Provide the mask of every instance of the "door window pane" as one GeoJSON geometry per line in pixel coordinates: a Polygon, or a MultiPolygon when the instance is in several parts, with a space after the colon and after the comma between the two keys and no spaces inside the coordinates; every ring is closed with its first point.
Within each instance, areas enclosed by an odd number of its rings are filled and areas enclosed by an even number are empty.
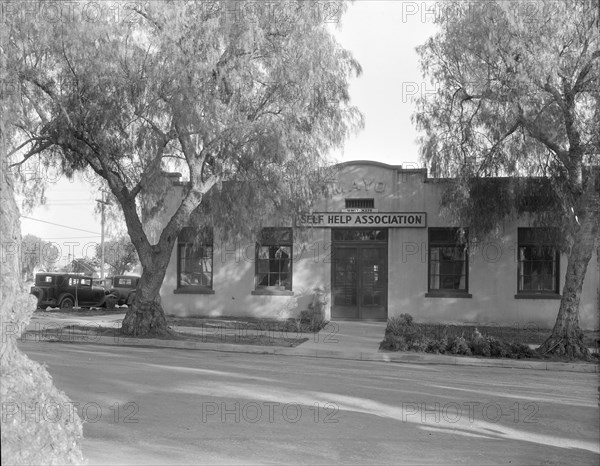
{"type": "Polygon", "coordinates": [[[333,230],[333,241],[387,241],[387,230],[385,229],[378,230],[366,229],[353,230],[343,229],[339,229],[337,230],[333,230]]]}
{"type": "Polygon", "coordinates": [[[334,304],[341,306],[357,305],[357,281],[356,270],[357,266],[356,257],[356,249],[352,248],[335,248],[333,258],[335,274],[334,281],[334,304]]]}

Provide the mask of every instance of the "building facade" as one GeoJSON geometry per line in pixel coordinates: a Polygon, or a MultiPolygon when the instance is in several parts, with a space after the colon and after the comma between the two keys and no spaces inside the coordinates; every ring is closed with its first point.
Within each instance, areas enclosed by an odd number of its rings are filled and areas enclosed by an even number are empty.
{"type": "MultiPolygon", "coordinates": [[[[332,320],[382,320],[408,312],[418,322],[487,324],[552,327],[557,315],[567,262],[552,244],[540,243],[536,231],[525,217],[502,224],[503,238],[474,246],[467,243],[462,226],[440,217],[439,210],[444,184],[428,178],[425,169],[409,169],[368,161],[339,164],[336,178],[331,185],[331,195],[322,199],[312,213],[298,217],[294,225],[285,226],[265,225],[258,237],[233,244],[224,244],[216,238],[207,238],[199,245],[192,229],[185,229],[178,239],[160,292],[165,312],[183,316],[248,316],[266,318],[289,318],[308,308],[316,290],[328,294],[327,317],[332,320]]],[[[581,299],[581,324],[584,329],[598,329],[600,277],[597,252],[589,264],[581,299]]]]}

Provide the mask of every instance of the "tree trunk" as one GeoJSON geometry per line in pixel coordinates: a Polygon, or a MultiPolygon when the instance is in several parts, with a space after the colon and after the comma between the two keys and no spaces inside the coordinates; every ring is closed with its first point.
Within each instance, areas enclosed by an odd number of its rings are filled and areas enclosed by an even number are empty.
{"type": "Polygon", "coordinates": [[[55,387],[47,370],[38,363],[31,360],[17,347],[17,340],[25,329],[36,307],[36,300],[23,287],[21,279],[20,260],[21,236],[18,210],[6,168],[5,149],[0,147],[0,243],[2,248],[0,318],[2,338],[1,347],[1,365],[2,381],[0,385],[2,412],[1,445],[1,464],[82,464],[83,460],[80,444],[82,436],[82,423],[69,398],[55,387]]]}
{"type": "Polygon", "coordinates": [[[132,305],[128,310],[121,327],[121,333],[126,336],[147,337],[167,336],[172,333],[168,327],[164,311],[161,305],[160,290],[164,277],[173,245],[172,243],[169,248],[163,248],[159,254],[153,256],[150,260],[142,259],[143,271],[137,287],[136,295],[132,305]]]}
{"type": "Polygon", "coordinates": [[[552,333],[538,349],[539,354],[551,354],[573,358],[580,358],[589,359],[589,352],[583,341],[583,333],[580,327],[579,316],[579,308],[582,290],[587,268],[594,249],[594,239],[593,216],[589,215],[583,222],[583,224],[577,231],[568,259],[565,282],[558,314],[552,333]]]}

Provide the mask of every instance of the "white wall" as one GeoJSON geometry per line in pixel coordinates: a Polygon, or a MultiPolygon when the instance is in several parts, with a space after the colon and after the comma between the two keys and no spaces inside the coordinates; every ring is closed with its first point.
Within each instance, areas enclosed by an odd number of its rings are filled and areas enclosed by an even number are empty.
{"type": "MultiPolygon", "coordinates": [[[[427,297],[427,228],[389,228],[388,236],[388,316],[410,313],[416,321],[441,323],[462,322],[524,326],[533,325],[547,328],[553,326],[560,303],[560,299],[516,299],[517,283],[517,227],[530,226],[524,218],[517,221],[503,224],[505,235],[501,240],[491,239],[471,252],[469,268],[469,291],[471,298],[443,297],[427,297]]],[[[173,252],[161,293],[163,306],[167,313],[180,315],[276,317],[285,318],[308,307],[315,287],[331,286],[331,228],[295,229],[293,269],[293,293],[299,300],[297,309],[292,296],[254,296],[254,238],[243,243],[223,245],[215,239],[213,262],[213,294],[176,294],[176,247],[173,252]]],[[[322,201],[315,211],[340,212],[346,198],[374,198],[376,208],[381,212],[427,212],[427,227],[458,227],[438,215],[443,184],[425,180],[425,173],[420,170],[399,171],[396,167],[371,162],[343,164],[331,197],[322,201]]],[[[599,298],[600,278],[598,258],[595,254],[589,265],[581,300],[581,324],[584,329],[599,329],[599,298]]],[[[567,259],[563,256],[560,263],[561,291],[564,281],[567,259]]]]}

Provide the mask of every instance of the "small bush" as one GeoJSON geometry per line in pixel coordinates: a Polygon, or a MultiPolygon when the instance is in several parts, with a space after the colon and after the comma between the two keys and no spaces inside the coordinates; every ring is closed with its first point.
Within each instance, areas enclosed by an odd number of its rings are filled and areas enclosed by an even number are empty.
{"type": "Polygon", "coordinates": [[[518,359],[535,357],[536,353],[528,346],[524,344],[520,343],[510,343],[510,351],[513,357],[518,359]]]}
{"type": "Polygon", "coordinates": [[[504,342],[493,337],[488,337],[489,342],[490,346],[490,353],[491,357],[507,358],[510,357],[511,352],[508,344],[504,342]]]}
{"type": "Polygon", "coordinates": [[[420,334],[416,334],[418,335],[413,339],[411,344],[409,348],[411,350],[419,352],[425,352],[431,343],[431,339],[427,337],[420,334]]]}
{"type": "Polygon", "coordinates": [[[447,351],[452,354],[463,355],[471,355],[471,352],[468,341],[462,336],[458,336],[460,337],[455,337],[450,340],[447,347],[447,351]]]}
{"type": "Polygon", "coordinates": [[[390,349],[397,351],[404,351],[408,349],[408,345],[404,336],[400,335],[396,335],[390,334],[387,339],[387,343],[390,349]]]}
{"type": "Polygon", "coordinates": [[[476,329],[470,342],[470,350],[473,355],[478,355],[486,357],[491,357],[491,352],[490,337],[484,336],[476,329]]]}
{"type": "Polygon", "coordinates": [[[448,346],[448,340],[446,336],[434,339],[430,339],[426,348],[425,351],[429,353],[444,354],[448,346]]]}
{"type": "Polygon", "coordinates": [[[308,310],[302,310],[300,317],[300,323],[311,332],[317,332],[321,330],[328,322],[320,310],[315,310],[312,309],[308,310]]]}
{"type": "Polygon", "coordinates": [[[393,317],[388,320],[385,332],[386,334],[389,333],[400,335],[406,333],[407,331],[412,332],[414,331],[414,327],[411,315],[407,314],[401,314],[397,317],[393,317]]]}
{"type": "Polygon", "coordinates": [[[408,314],[402,314],[397,317],[393,317],[389,319],[386,328],[384,338],[380,345],[380,349],[399,351],[404,351],[409,349],[418,350],[422,345],[423,336],[420,333],[420,329],[412,323],[412,316],[408,314]]]}

